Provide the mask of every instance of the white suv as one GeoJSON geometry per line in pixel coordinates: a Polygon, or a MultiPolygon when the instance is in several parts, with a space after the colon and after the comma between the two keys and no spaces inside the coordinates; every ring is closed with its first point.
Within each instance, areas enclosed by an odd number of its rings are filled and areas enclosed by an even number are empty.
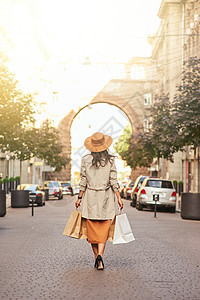
{"type": "Polygon", "coordinates": [[[172,182],[169,180],[162,179],[158,178],[154,178],[146,177],[143,182],[138,192],[137,196],[136,209],[141,210],[145,207],[150,208],[155,205],[155,201],[153,200],[153,196],[154,194],[159,195],[159,201],[158,199],[157,204],[160,208],[161,207],[169,208],[170,211],[175,213],[176,207],[176,191],[173,186],[172,182]]]}

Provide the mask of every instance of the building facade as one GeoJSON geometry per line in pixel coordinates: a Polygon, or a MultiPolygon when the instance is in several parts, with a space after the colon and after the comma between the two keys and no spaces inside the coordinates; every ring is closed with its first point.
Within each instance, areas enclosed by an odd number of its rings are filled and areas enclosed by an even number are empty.
{"type": "MultiPolygon", "coordinates": [[[[149,43],[152,45],[152,59],[155,60],[157,72],[157,81],[156,94],[160,94],[162,91],[169,96],[171,102],[177,90],[177,85],[181,83],[181,76],[184,66],[184,61],[187,61],[189,57],[196,57],[200,58],[200,2],[197,0],[162,0],[158,13],[161,20],[160,25],[155,35],[148,38],[149,43]]],[[[196,166],[194,166],[194,154],[190,147],[186,147],[186,152],[175,153],[174,158],[174,163],[172,163],[162,160],[160,173],[163,177],[167,177],[173,180],[183,181],[184,185],[184,191],[191,191],[196,192],[200,190],[199,149],[197,151],[196,162],[196,166]],[[196,170],[195,174],[192,172],[196,170]]]]}

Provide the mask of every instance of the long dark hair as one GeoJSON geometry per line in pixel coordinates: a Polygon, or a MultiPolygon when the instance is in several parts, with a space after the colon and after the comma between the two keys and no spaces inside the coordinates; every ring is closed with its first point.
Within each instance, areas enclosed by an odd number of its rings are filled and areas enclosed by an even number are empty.
{"type": "Polygon", "coordinates": [[[103,150],[105,151],[97,152],[91,152],[91,154],[93,157],[92,162],[92,166],[95,166],[96,168],[107,166],[105,165],[109,162],[111,163],[113,158],[116,157],[108,153],[108,150],[103,150]]]}

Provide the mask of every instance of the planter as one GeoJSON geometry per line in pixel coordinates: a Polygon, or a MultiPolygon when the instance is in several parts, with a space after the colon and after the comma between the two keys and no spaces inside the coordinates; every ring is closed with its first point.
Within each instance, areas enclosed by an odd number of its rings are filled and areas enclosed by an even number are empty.
{"type": "Polygon", "coordinates": [[[6,191],[4,190],[0,190],[0,217],[4,217],[6,214],[6,191]]]}
{"type": "Polygon", "coordinates": [[[200,193],[182,193],[181,196],[181,216],[183,219],[200,220],[200,193]]]}
{"type": "Polygon", "coordinates": [[[29,191],[21,190],[15,190],[11,192],[11,207],[14,208],[18,208],[29,207],[29,191]]]}

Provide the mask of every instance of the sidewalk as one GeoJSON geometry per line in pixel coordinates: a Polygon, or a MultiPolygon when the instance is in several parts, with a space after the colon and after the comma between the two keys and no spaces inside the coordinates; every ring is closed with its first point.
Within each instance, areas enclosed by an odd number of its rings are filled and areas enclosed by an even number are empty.
{"type": "Polygon", "coordinates": [[[157,218],[153,217],[153,211],[138,211],[130,206],[129,201],[125,201],[125,206],[124,210],[127,214],[136,240],[128,244],[114,245],[108,241],[104,257],[105,271],[98,271],[93,267],[94,263],[91,249],[86,240],[81,241],[63,236],[62,233],[72,210],[74,206],[75,197],[66,196],[64,200],[48,201],[44,207],[35,207],[35,216],[31,217],[31,208],[22,208],[18,209],[8,208],[6,217],[0,218],[0,299],[25,299],[48,299],[57,300],[64,299],[98,299],[137,299],[152,300],[156,299],[171,300],[200,300],[200,221],[182,220],[179,213],[174,214],[162,212],[157,212],[157,218]]]}

